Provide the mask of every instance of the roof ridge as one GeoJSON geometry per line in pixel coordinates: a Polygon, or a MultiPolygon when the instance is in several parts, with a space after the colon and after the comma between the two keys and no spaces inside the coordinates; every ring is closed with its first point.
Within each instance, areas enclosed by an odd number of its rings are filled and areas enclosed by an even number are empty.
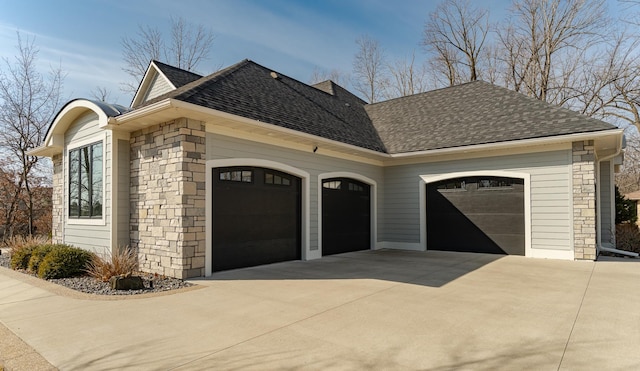
{"type": "Polygon", "coordinates": [[[450,89],[454,89],[468,85],[473,84],[480,83],[484,83],[490,85],[494,85],[483,80],[475,80],[458,84],[434,89],[409,95],[402,96],[385,100],[373,103],[368,103],[367,106],[373,106],[383,104],[389,102],[395,101],[411,97],[417,97],[415,96],[425,95],[450,89]]]}
{"type": "Polygon", "coordinates": [[[208,75],[200,78],[182,86],[176,89],[170,91],[144,103],[136,108],[138,108],[149,104],[154,103],[167,97],[173,97],[185,94],[189,95],[189,91],[195,88],[204,83],[212,81],[220,80],[237,70],[246,65],[251,61],[245,58],[244,60],[208,75]]]}

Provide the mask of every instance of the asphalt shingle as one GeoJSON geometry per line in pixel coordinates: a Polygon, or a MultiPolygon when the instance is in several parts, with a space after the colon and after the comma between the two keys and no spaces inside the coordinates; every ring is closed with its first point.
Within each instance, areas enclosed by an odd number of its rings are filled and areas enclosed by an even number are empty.
{"type": "Polygon", "coordinates": [[[311,86],[273,71],[250,60],[244,61],[210,75],[188,82],[197,75],[157,62],[167,76],[185,83],[175,90],[144,103],[143,106],[167,98],[171,98],[321,137],[384,153],[403,153],[555,136],[616,129],[615,126],[585,116],[570,110],[546,103],[482,81],[478,81],[368,105],[367,103],[330,80],[311,86]]]}
{"type": "Polygon", "coordinates": [[[616,127],[601,121],[589,118],[578,113],[528,97],[510,90],[481,81],[473,82],[364,106],[389,153],[402,153],[509,141],[615,129],[616,127]]]}
{"type": "Polygon", "coordinates": [[[193,82],[146,103],[170,98],[214,109],[305,133],[380,152],[385,152],[385,148],[370,121],[364,109],[364,102],[345,90],[336,86],[333,95],[278,73],[276,79],[270,75],[273,71],[249,60],[245,60],[228,68],[193,82]]]}
{"type": "Polygon", "coordinates": [[[153,62],[160,70],[171,82],[177,89],[187,84],[202,78],[202,76],[198,74],[171,66],[155,60],[153,62]]]}

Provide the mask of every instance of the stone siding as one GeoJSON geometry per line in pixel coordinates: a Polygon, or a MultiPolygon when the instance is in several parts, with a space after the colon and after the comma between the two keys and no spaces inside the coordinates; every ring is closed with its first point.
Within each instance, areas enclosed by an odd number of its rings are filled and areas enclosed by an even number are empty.
{"type": "Polygon", "coordinates": [[[205,128],[202,122],[186,119],[179,119],[174,121],[152,126],[132,133],[130,141],[131,147],[131,186],[130,190],[131,210],[130,236],[132,246],[138,247],[140,266],[140,270],[180,278],[204,276],[205,258],[205,128]]]}
{"type": "Polygon", "coordinates": [[[594,141],[582,141],[580,142],[574,142],[572,147],[573,163],[572,167],[573,171],[573,220],[574,242],[574,256],[576,260],[596,260],[596,244],[597,239],[596,230],[597,226],[596,217],[596,177],[594,141]]]}
{"type": "Polygon", "coordinates": [[[59,154],[52,157],[53,168],[52,187],[53,185],[52,202],[52,243],[64,243],[64,209],[65,189],[64,184],[65,176],[64,178],[63,155],[59,154]]]}

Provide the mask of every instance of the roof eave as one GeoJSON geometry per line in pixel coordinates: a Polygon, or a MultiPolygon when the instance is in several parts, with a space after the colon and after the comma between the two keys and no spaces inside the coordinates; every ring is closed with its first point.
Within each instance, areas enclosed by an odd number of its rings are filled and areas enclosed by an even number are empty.
{"type": "Polygon", "coordinates": [[[30,156],[47,157],[52,157],[63,152],[63,147],[61,146],[49,146],[44,145],[37,147],[30,150],[25,153],[30,156]]]}
{"type": "Polygon", "coordinates": [[[615,137],[615,148],[601,148],[600,150],[603,155],[605,150],[610,150],[617,154],[622,148],[622,140],[625,129],[613,128],[612,129],[588,132],[560,135],[545,137],[516,140],[501,142],[481,144],[418,151],[408,152],[402,152],[389,154],[390,157],[396,159],[403,159],[425,157],[450,154],[460,154],[494,150],[525,147],[573,142],[587,140],[597,140],[606,137],[615,137]]]}
{"type": "Polygon", "coordinates": [[[218,110],[171,98],[168,98],[129,112],[115,118],[111,118],[106,128],[131,132],[155,124],[183,117],[191,118],[205,122],[212,121],[214,117],[232,121],[246,125],[248,130],[263,129],[275,134],[279,133],[289,136],[293,136],[306,139],[321,147],[322,145],[341,148],[345,152],[381,161],[389,158],[388,154],[325,138],[291,129],[286,128],[218,110]]]}
{"type": "Polygon", "coordinates": [[[173,83],[156,64],[154,60],[152,60],[149,65],[140,83],[138,88],[135,93],[131,103],[131,107],[134,107],[143,103],[142,100],[150,86],[154,76],[156,74],[160,76],[168,83],[172,90],[176,90],[176,86],[173,83]]]}

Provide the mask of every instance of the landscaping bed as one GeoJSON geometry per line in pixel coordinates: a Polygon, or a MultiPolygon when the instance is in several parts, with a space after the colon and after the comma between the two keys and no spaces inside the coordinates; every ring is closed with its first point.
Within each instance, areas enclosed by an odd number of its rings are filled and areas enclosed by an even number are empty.
{"type": "MultiPolygon", "coordinates": [[[[154,274],[132,271],[128,271],[127,275],[139,276],[142,280],[144,288],[140,289],[124,290],[120,290],[112,289],[108,278],[115,274],[110,274],[104,281],[88,274],[74,274],[70,277],[58,278],[42,278],[50,282],[84,293],[99,295],[132,295],[162,292],[189,287],[194,285],[180,279],[154,274]]],[[[6,248],[0,256],[0,267],[11,269],[11,257],[6,248]]],[[[38,277],[37,271],[25,269],[16,269],[14,270],[31,276],[38,277]]]]}

